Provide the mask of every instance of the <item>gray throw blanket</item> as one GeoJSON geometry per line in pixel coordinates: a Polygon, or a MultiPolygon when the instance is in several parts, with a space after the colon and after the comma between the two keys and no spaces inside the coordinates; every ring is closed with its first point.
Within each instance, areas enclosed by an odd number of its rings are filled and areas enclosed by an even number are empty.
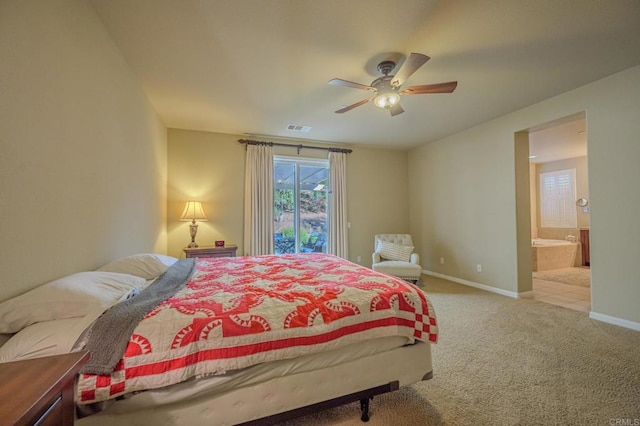
{"type": "Polygon", "coordinates": [[[141,293],[114,306],[108,310],[93,324],[85,350],[90,351],[90,361],[82,368],[81,373],[102,375],[111,374],[115,366],[123,356],[133,331],[140,321],[155,307],[173,295],[187,283],[194,269],[195,258],[181,259],[173,265],[150,286],[141,293]]]}

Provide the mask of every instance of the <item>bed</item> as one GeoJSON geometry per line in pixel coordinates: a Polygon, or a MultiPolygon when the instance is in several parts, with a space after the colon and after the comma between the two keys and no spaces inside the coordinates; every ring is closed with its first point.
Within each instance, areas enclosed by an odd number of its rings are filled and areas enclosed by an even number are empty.
{"type": "MultiPolygon", "coordinates": [[[[368,404],[371,397],[430,377],[432,371],[430,344],[437,340],[437,326],[433,309],[423,292],[405,281],[364,268],[331,255],[306,254],[296,255],[174,260],[165,256],[151,266],[154,255],[138,255],[106,265],[98,273],[139,280],[130,284],[136,290],[116,298],[116,292],[84,315],[64,318],[50,314],[45,318],[31,318],[16,325],[16,318],[5,314],[7,302],[0,304],[0,316],[1,332],[18,332],[0,350],[0,361],[8,351],[5,347],[26,331],[62,321],[66,330],[74,330],[57,350],[89,350],[93,357],[77,380],[76,395],[80,425],[121,424],[269,424],[316,410],[360,400],[363,421],[368,419],[368,404]],[[146,304],[153,307],[136,320],[138,307],[146,304]],[[132,310],[134,316],[114,326],[115,318],[127,317],[132,310]]],[[[42,356],[50,353],[27,350],[30,355],[42,356]]]]}

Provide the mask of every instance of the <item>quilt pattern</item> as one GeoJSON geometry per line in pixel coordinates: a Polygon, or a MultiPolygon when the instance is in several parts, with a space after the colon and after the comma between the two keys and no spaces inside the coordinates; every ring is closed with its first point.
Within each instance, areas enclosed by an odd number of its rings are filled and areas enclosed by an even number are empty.
{"type": "Polygon", "coordinates": [[[292,255],[197,259],[194,272],[184,288],[148,313],[135,329],[124,355],[111,375],[80,374],[77,389],[77,402],[83,404],[108,400],[130,392],[161,387],[180,382],[192,377],[219,374],[264,362],[334,349],[364,340],[397,335],[406,336],[410,342],[417,340],[436,343],[438,330],[433,308],[422,291],[408,282],[352,263],[335,256],[323,254],[292,255]]]}

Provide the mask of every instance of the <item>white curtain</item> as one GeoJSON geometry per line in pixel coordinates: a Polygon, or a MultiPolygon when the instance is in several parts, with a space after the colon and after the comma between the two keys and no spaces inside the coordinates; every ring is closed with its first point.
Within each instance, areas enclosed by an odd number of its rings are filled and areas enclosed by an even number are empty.
{"type": "Polygon", "coordinates": [[[346,259],[348,258],[348,237],[346,195],[346,153],[330,151],[329,156],[329,169],[330,177],[329,182],[330,186],[329,199],[330,212],[329,221],[329,236],[328,241],[330,253],[346,259]]]}
{"type": "Polygon", "coordinates": [[[256,255],[273,254],[273,153],[272,146],[265,144],[247,144],[245,183],[245,215],[244,248],[246,255],[256,255]]]}

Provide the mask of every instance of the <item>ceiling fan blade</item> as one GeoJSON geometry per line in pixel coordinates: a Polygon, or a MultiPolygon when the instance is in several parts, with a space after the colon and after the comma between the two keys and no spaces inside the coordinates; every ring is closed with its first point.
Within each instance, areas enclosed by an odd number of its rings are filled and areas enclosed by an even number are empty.
{"type": "Polygon", "coordinates": [[[427,56],[419,53],[411,53],[407,58],[401,67],[395,75],[391,81],[391,85],[397,87],[401,85],[414,73],[425,63],[431,58],[427,56]]]}
{"type": "Polygon", "coordinates": [[[398,103],[389,108],[389,109],[391,116],[395,116],[400,114],[404,112],[404,110],[400,105],[399,103],[398,103]]]}
{"type": "Polygon", "coordinates": [[[361,101],[351,105],[347,106],[335,111],[335,113],[344,113],[349,111],[355,108],[365,104],[372,100],[374,98],[368,98],[361,101]]]}
{"type": "Polygon", "coordinates": [[[377,90],[373,87],[345,80],[336,78],[335,78],[328,81],[329,84],[334,85],[350,87],[359,89],[372,91],[376,91],[377,90]]]}
{"type": "Polygon", "coordinates": [[[442,83],[426,85],[412,86],[405,88],[398,93],[405,95],[422,94],[449,93],[451,93],[456,89],[457,85],[457,81],[450,82],[442,83]]]}

